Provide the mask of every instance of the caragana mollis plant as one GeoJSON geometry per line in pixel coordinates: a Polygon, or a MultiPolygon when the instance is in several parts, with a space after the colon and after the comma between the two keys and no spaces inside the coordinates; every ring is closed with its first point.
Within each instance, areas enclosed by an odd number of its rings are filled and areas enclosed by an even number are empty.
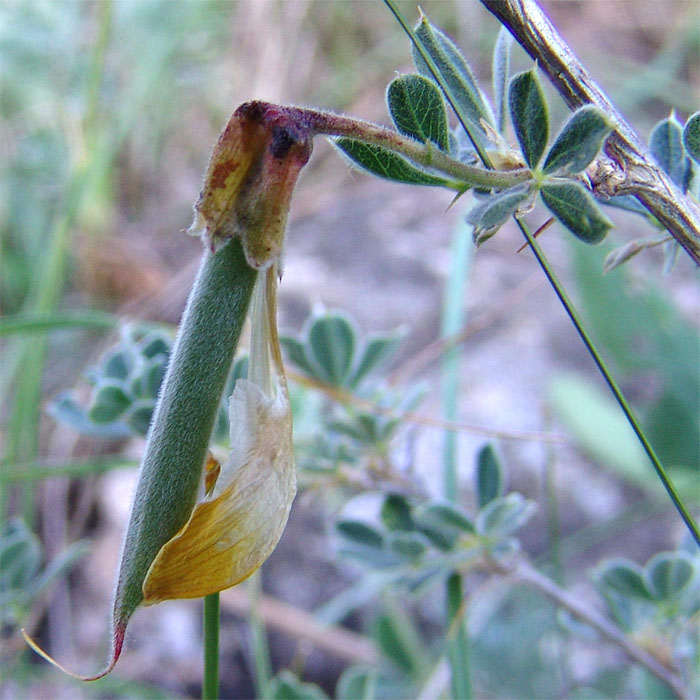
{"type": "MultiPolygon", "coordinates": [[[[509,77],[509,39],[502,32],[494,54],[494,104],[485,96],[463,56],[448,37],[422,17],[413,33],[415,74],[396,76],[387,89],[387,104],[395,129],[328,112],[255,101],[242,104],[231,117],[214,148],[189,232],[200,237],[206,250],[161,381],[164,363],[146,355],[143,373],[126,370],[95,386],[94,405],[85,416],[65,401],[56,410],[85,424],[112,423],[114,417],[143,429],[144,415],[153,413],[119,568],[112,618],[112,656],[105,670],[84,680],[100,678],[113,668],[121,652],[129,619],[138,607],[170,599],[208,596],[243,581],[262,565],[281,537],[296,490],[289,400],[276,327],[276,294],[291,196],[300,172],[311,156],[313,137],[326,134],[352,163],[378,176],[407,184],[445,187],[459,196],[472,189],[475,203],[466,215],[477,245],[486,242],[512,215],[521,220],[540,201],[567,230],[589,244],[601,241],[613,224],[599,206],[597,155],[617,124],[599,108],[588,104],[573,113],[550,144],[548,110],[535,68],[509,77]],[[241,332],[248,317],[252,328],[247,378],[237,377],[228,406],[230,453],[221,465],[208,450],[241,332]],[[142,413],[133,413],[129,396],[136,395],[139,386],[142,413]],[[445,100],[457,115],[459,125],[451,129],[445,100]],[[516,136],[517,148],[507,142],[509,122],[516,136]],[[156,384],[161,390],[153,411],[156,384]]],[[[673,118],[656,132],[653,146],[662,165],[692,194],[698,187],[698,115],[693,116],[684,127],[673,118]]],[[[617,194],[607,182],[605,202],[635,210],[634,202],[617,194]]],[[[54,662],[30,640],[37,653],[54,662]]]]}

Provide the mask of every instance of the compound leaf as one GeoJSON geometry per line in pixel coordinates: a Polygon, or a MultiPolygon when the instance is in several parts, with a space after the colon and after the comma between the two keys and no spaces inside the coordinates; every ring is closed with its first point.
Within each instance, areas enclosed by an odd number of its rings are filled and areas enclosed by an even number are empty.
{"type": "MultiPolygon", "coordinates": [[[[452,95],[458,109],[483,133],[480,123],[482,118],[493,125],[493,119],[473,74],[466,60],[454,43],[440,30],[423,17],[415,28],[416,35],[426,53],[430,56],[439,73],[452,95]]],[[[419,73],[433,80],[435,79],[429,66],[414,45],[412,50],[414,63],[419,73]]]]}

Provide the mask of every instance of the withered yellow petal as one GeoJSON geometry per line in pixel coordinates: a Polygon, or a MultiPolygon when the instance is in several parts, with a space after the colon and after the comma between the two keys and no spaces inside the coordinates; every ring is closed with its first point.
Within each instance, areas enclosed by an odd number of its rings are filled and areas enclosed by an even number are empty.
{"type": "Polygon", "coordinates": [[[149,605],[168,599],[202,597],[225,589],[242,581],[256,571],[275,548],[283,532],[296,491],[296,473],[293,458],[290,407],[286,388],[282,382],[275,397],[270,399],[257,386],[246,380],[238,380],[231,400],[231,422],[242,441],[235,444],[231,459],[242,459],[228,484],[213,500],[203,501],[196,506],[189,521],[179,533],[162,547],[152,564],[144,582],[144,604],[149,605]]]}

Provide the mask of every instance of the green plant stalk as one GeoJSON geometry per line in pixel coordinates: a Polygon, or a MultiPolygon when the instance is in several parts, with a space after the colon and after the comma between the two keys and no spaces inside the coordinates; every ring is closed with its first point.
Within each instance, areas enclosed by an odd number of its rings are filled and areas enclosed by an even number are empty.
{"type": "MultiPolygon", "coordinates": [[[[443,304],[441,336],[450,338],[463,327],[466,320],[463,307],[472,249],[470,230],[466,223],[460,221],[453,237],[451,252],[451,267],[443,304]]],[[[448,579],[446,590],[447,625],[457,624],[454,637],[447,642],[447,653],[451,669],[452,696],[461,700],[468,700],[473,697],[470,676],[470,658],[468,634],[464,614],[457,620],[455,616],[461,607],[463,598],[461,577],[454,572],[448,579]]],[[[459,347],[453,347],[445,353],[442,366],[442,388],[443,414],[446,420],[455,421],[458,414],[459,382],[459,347]]],[[[458,472],[457,433],[447,431],[444,438],[443,459],[443,492],[447,500],[457,502],[459,498],[459,479],[458,472]]]]}
{"type": "Polygon", "coordinates": [[[122,320],[120,316],[98,311],[86,310],[76,312],[44,314],[39,316],[31,314],[18,314],[3,318],[0,327],[0,337],[21,333],[33,333],[48,332],[56,330],[75,329],[90,329],[111,330],[118,326],[122,320]]]}
{"type": "MultiPolygon", "coordinates": [[[[13,350],[17,359],[15,378],[16,391],[12,412],[9,418],[3,461],[9,464],[31,461],[37,456],[41,394],[41,386],[48,345],[46,337],[28,342],[21,341],[13,350]]],[[[67,264],[72,226],[85,188],[88,173],[86,168],[81,168],[74,174],[70,185],[64,214],[58,220],[39,266],[40,272],[35,279],[35,285],[24,307],[31,309],[31,314],[40,316],[52,313],[62,292],[67,264]]],[[[34,521],[33,487],[28,485],[21,490],[22,515],[29,525],[34,521]]]]}
{"type": "Polygon", "coordinates": [[[204,666],[202,696],[202,700],[218,700],[219,696],[219,639],[220,617],[220,600],[219,593],[214,593],[204,598],[203,624],[204,654],[204,666]]]}
{"type": "Polygon", "coordinates": [[[468,642],[465,611],[463,610],[464,600],[461,576],[455,572],[448,577],[446,587],[448,622],[448,626],[453,624],[457,625],[454,639],[448,641],[447,653],[451,669],[451,681],[452,697],[461,700],[469,700],[474,697],[472,690],[471,677],[471,666],[468,642]]]}
{"type": "Polygon", "coordinates": [[[138,467],[136,462],[120,457],[112,458],[104,456],[83,461],[63,463],[36,462],[17,464],[0,469],[0,487],[17,482],[28,482],[57,477],[63,477],[74,478],[96,474],[100,474],[114,469],[138,467]]]}
{"type": "Polygon", "coordinates": [[[516,218],[517,223],[527,241],[532,249],[536,259],[565,309],[576,330],[603,377],[648,456],[657,475],[668,494],[673,504],[688,528],[696,542],[700,545],[700,530],[681,498],[628,403],[622,392],[592,340],[585,329],[579,315],[555,274],[539,245],[525,224],[521,220],[516,218]]]}
{"type": "Polygon", "coordinates": [[[250,605],[248,619],[251,633],[256,691],[259,698],[267,698],[267,691],[272,675],[272,669],[265,625],[260,614],[261,577],[258,570],[248,580],[248,585],[250,596],[250,605]]]}

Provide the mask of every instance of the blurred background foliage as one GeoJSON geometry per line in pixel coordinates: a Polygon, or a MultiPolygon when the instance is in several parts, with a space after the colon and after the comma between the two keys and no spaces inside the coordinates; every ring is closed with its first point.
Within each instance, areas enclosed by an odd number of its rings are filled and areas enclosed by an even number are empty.
{"type": "MultiPolygon", "coordinates": [[[[0,5],[0,307],[2,333],[2,540],[16,548],[23,568],[3,592],[3,697],[187,697],[197,693],[200,658],[195,608],[173,604],[165,612],[145,611],[141,628],[150,637],[101,686],[80,686],[29,658],[17,636],[17,623],[40,627],[52,650],[68,663],[105,642],[108,599],[132,478],[109,480],[139,459],[141,444],[120,434],[86,438],[52,417],[58,393],[78,385],[86,406],[92,390],[80,378],[119,340],[119,318],[156,321],[161,328],[177,323],[199,256],[199,242],[177,233],[187,227],[209,151],[230,111],[253,97],[337,109],[386,123],[384,89],[397,70],[410,70],[410,47],[382,3],[350,0],[4,0],[0,5]],[[77,567],[87,537],[99,544],[77,567]]],[[[680,531],[643,456],[558,317],[561,310],[541,302],[514,231],[505,231],[475,256],[463,305],[479,334],[476,344],[458,344],[470,392],[457,418],[491,428],[519,429],[517,407],[535,407],[528,429],[562,429],[564,445],[503,441],[515,487],[540,503],[538,516],[523,530],[527,550],[584,595],[591,595],[584,570],[605,556],[631,556],[642,565],[659,550],[676,547],[680,531]],[[521,360],[518,347],[530,345],[533,331],[552,350],[521,360]],[[540,369],[532,374],[514,369],[521,361],[540,369]]],[[[362,392],[349,381],[341,386],[384,408],[440,412],[438,359],[449,345],[435,343],[444,280],[449,267],[449,233],[456,219],[442,215],[450,199],[353,176],[332,150],[319,142],[294,203],[283,322],[302,343],[301,325],[316,300],[339,306],[342,299],[367,331],[392,330],[399,320],[409,325],[387,379],[395,385],[362,392]],[[381,236],[411,264],[380,281],[372,263],[385,254],[381,236]],[[374,225],[381,235],[368,243],[360,231],[374,225]],[[349,252],[355,246],[362,256],[359,262],[349,252]]],[[[300,464],[307,488],[278,555],[263,578],[266,605],[285,599],[289,607],[263,617],[272,627],[274,669],[290,667],[332,689],[343,668],[353,662],[377,660],[382,650],[367,644],[378,604],[337,597],[359,573],[336,562],[328,542],[328,523],[356,504],[348,495],[425,481],[430,492],[443,433],[423,424],[393,421],[363,404],[336,405],[306,380],[297,362],[293,388],[300,464]],[[343,638],[346,651],[333,653],[336,631],[320,633],[308,615],[293,638],[297,611],[337,602],[334,622],[344,620],[356,636],[343,638]]],[[[697,273],[683,256],[669,276],[661,275],[661,258],[654,250],[601,278],[604,255],[612,246],[592,249],[551,232],[544,236],[595,336],[639,411],[649,435],[687,495],[697,486],[700,404],[697,273]]],[[[542,3],[594,76],[644,137],[672,108],[685,118],[700,105],[700,31],[696,1],[609,3],[601,0],[542,3]]],[[[476,655],[481,685],[491,697],[547,695],[546,672],[565,646],[549,635],[557,611],[547,602],[523,591],[488,590],[480,599],[471,627],[481,635],[476,655]],[[508,658],[508,677],[494,684],[492,671],[508,658]]],[[[482,84],[488,84],[492,48],[499,27],[476,1],[427,1],[421,5],[430,18],[463,48],[482,84]]],[[[232,624],[224,639],[224,687],[241,697],[252,688],[252,647],[245,626],[232,624]]],[[[619,663],[578,656],[570,672],[614,694],[620,690],[619,663]]],[[[611,236],[614,244],[648,232],[647,223],[624,213],[612,212],[618,228],[611,236]]],[[[470,474],[484,436],[460,432],[462,470],[470,474]]],[[[420,636],[435,639],[435,612],[429,599],[415,612],[420,636]]],[[[231,592],[224,620],[240,619],[247,611],[243,593],[231,592]]],[[[366,673],[345,677],[338,694],[349,697],[367,682],[366,673]]],[[[552,123],[562,123],[566,110],[555,97],[552,123]]],[[[512,57],[516,70],[531,64],[516,48],[512,57]]],[[[399,3],[405,15],[415,19],[414,2],[399,3]]],[[[277,679],[278,697],[289,696],[285,678],[277,679]]],[[[375,636],[386,637],[387,622],[376,622],[375,636]]],[[[102,661],[90,651],[90,669],[102,661]]]]}

